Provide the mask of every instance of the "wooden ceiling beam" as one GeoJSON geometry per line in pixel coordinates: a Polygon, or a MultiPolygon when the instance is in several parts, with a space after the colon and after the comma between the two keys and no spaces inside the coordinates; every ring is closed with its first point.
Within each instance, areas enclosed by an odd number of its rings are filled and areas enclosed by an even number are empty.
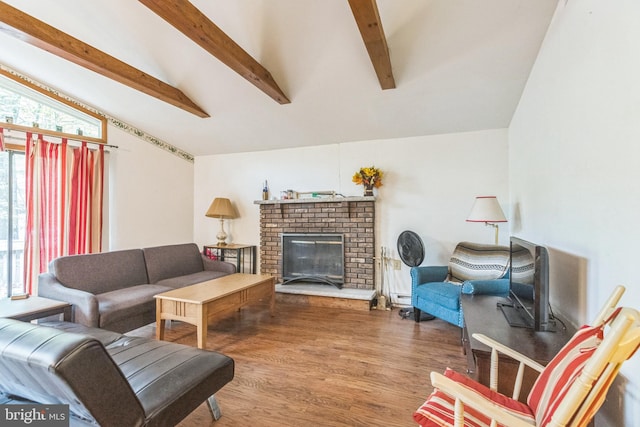
{"type": "Polygon", "coordinates": [[[390,57],[385,35],[383,29],[378,10],[376,0],[349,0],[349,4],[357,24],[382,89],[390,89],[396,87],[393,75],[390,57]]]}
{"type": "Polygon", "coordinates": [[[245,51],[199,10],[187,0],[138,0],[167,22],[219,60],[232,69],[280,104],[287,104],[291,102],[279,87],[268,71],[245,51]]]}
{"type": "Polygon", "coordinates": [[[210,116],[179,90],[67,34],[5,3],[0,1],[0,31],[9,35],[116,81],[203,118],[210,116]]]}

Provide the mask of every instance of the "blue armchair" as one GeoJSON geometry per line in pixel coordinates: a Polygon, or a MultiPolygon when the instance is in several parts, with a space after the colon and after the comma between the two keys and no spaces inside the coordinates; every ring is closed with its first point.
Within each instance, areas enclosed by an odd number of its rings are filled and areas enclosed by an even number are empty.
{"type": "Polygon", "coordinates": [[[411,268],[412,290],[412,302],[416,322],[420,321],[421,311],[425,312],[460,327],[464,327],[464,320],[460,300],[461,293],[470,294],[485,294],[507,296],[509,291],[509,272],[510,252],[508,246],[488,245],[466,242],[461,242],[456,247],[450,259],[448,266],[421,266],[411,268]]]}

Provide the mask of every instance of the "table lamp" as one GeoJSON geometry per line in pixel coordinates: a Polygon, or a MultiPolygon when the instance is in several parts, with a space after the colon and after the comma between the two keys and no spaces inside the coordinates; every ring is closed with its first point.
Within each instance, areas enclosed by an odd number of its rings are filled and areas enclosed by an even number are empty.
{"type": "Polygon", "coordinates": [[[224,220],[236,218],[237,216],[236,212],[228,198],[215,198],[204,216],[220,219],[220,230],[216,236],[218,240],[217,245],[222,246],[227,245],[226,241],[227,235],[224,229],[224,220]]]}
{"type": "Polygon", "coordinates": [[[498,237],[499,229],[496,223],[503,222],[508,222],[495,196],[480,196],[475,199],[473,207],[466,221],[471,222],[484,222],[486,226],[490,225],[495,228],[495,244],[498,245],[498,237]]]}

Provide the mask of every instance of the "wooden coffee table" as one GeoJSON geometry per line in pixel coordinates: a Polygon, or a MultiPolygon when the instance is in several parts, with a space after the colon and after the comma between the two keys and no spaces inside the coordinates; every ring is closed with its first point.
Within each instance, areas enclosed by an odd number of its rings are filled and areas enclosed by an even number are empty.
{"type": "Polygon", "coordinates": [[[197,326],[197,348],[206,348],[207,328],[210,321],[221,314],[240,309],[246,305],[262,301],[268,301],[271,315],[275,315],[275,279],[269,275],[237,273],[219,278],[155,295],[156,301],[156,338],[160,340],[164,339],[165,325],[164,320],[178,320],[197,326]]]}

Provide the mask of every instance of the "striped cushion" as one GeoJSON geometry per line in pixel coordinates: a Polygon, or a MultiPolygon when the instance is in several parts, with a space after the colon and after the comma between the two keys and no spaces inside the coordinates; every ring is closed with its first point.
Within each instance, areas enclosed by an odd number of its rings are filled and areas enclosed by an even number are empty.
{"type": "Polygon", "coordinates": [[[583,326],[548,364],[537,379],[529,394],[527,401],[533,412],[538,425],[546,425],[550,420],[558,406],[575,380],[580,374],[585,364],[597,348],[603,337],[602,327],[583,326]]]}
{"type": "MultiPolygon", "coordinates": [[[[413,418],[419,425],[426,427],[445,427],[453,425],[455,399],[441,391],[436,389],[422,406],[414,413],[413,418]]],[[[491,390],[487,387],[448,368],[444,371],[445,376],[473,391],[480,397],[501,407],[506,411],[533,424],[533,416],[527,405],[491,390]]],[[[465,407],[464,422],[464,427],[490,427],[491,420],[482,413],[469,407],[465,407]]]]}
{"type": "Polygon", "coordinates": [[[460,242],[456,247],[450,259],[448,275],[446,281],[457,283],[461,283],[467,280],[488,280],[503,278],[508,271],[510,259],[510,251],[508,247],[495,245],[488,245],[466,242],[460,242]]]}

